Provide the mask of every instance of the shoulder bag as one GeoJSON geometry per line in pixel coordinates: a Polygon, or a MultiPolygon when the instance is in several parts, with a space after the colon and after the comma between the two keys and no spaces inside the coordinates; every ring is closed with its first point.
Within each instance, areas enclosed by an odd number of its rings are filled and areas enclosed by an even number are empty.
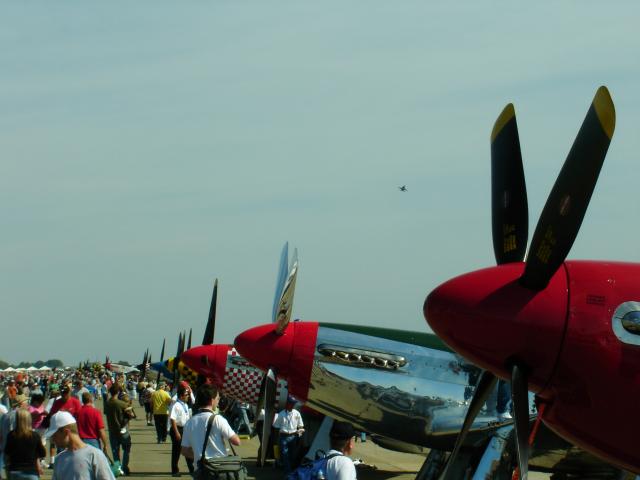
{"type": "Polygon", "coordinates": [[[212,414],[207,421],[207,426],[201,456],[197,463],[197,468],[194,475],[194,480],[246,480],[247,476],[247,472],[241,457],[237,455],[231,444],[229,444],[234,454],[233,456],[218,457],[209,459],[205,458],[206,449],[214,418],[216,414],[212,414]]]}

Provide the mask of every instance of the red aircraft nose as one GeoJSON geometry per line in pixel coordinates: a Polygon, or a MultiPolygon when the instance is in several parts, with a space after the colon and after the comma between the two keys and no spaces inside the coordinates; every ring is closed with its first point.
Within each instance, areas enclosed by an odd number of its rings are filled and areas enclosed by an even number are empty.
{"type": "Polygon", "coordinates": [[[318,322],[291,322],[281,336],[275,333],[276,324],[268,324],[252,328],[238,335],[235,340],[235,347],[240,354],[250,362],[265,371],[270,368],[274,369],[277,376],[287,379],[289,392],[299,399],[305,401],[307,397],[317,337],[318,327],[318,322]]]}
{"type": "Polygon", "coordinates": [[[203,345],[192,348],[184,352],[181,356],[181,361],[191,369],[204,376],[212,380],[216,386],[222,387],[226,366],[228,352],[232,346],[221,344],[215,345],[203,345]]]}
{"type": "Polygon", "coordinates": [[[513,263],[472,272],[453,279],[441,285],[431,292],[425,301],[424,310],[425,317],[436,334],[455,350],[471,361],[507,380],[510,376],[509,363],[518,360],[529,369],[529,389],[540,394],[551,378],[563,339],[567,318],[568,290],[566,268],[560,268],[546,288],[538,292],[520,286],[518,280],[524,269],[524,263],[513,263]]]}

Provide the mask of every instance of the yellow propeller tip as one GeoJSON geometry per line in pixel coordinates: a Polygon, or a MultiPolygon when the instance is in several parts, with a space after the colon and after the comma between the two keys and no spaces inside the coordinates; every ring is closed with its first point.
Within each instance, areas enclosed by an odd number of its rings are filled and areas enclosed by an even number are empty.
{"type": "Polygon", "coordinates": [[[601,86],[597,91],[592,103],[603,130],[610,140],[614,134],[616,120],[615,115],[615,108],[609,92],[605,86],[601,86]]]}
{"type": "Polygon", "coordinates": [[[491,143],[493,143],[495,139],[510,120],[515,117],[515,109],[513,104],[511,102],[505,106],[503,110],[498,117],[494,125],[491,135],[491,143]]]}

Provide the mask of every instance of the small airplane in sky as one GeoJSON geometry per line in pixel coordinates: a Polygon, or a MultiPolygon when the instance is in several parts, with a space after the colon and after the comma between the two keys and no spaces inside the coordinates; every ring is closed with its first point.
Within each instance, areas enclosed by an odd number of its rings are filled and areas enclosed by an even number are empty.
{"type": "Polygon", "coordinates": [[[401,185],[403,186],[399,186],[398,189],[402,192],[406,192],[408,191],[406,185],[401,185]]]}
{"type": "MultiPolygon", "coordinates": [[[[424,315],[432,329],[450,346],[466,358],[485,369],[467,415],[470,424],[497,377],[511,380],[521,478],[526,478],[528,463],[529,390],[535,392],[539,409],[543,408],[542,420],[549,428],[575,445],[629,471],[640,473],[640,452],[637,440],[640,422],[635,412],[640,390],[640,316],[639,264],[603,261],[572,261],[566,260],[584,217],[615,128],[615,109],[607,88],[600,86],[541,214],[526,257],[528,234],[527,196],[514,105],[507,105],[496,121],[491,137],[492,179],[492,225],[494,252],[498,265],[459,276],[440,285],[429,294],[424,305],[424,315]]],[[[457,445],[462,445],[466,432],[463,428],[457,445]]],[[[612,235],[611,243],[626,236],[612,235]]]]}

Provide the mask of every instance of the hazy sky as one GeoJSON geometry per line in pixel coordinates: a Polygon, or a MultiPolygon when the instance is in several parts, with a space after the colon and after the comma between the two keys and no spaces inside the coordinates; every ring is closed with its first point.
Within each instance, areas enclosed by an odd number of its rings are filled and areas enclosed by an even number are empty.
{"type": "Polygon", "coordinates": [[[193,327],[196,339],[202,339],[214,277],[220,278],[217,342],[229,342],[244,329],[270,320],[278,257],[285,241],[299,248],[300,264],[293,318],[372,325],[427,331],[421,308],[428,292],[442,281],[466,271],[494,264],[490,228],[490,135],[494,120],[508,101],[516,106],[529,196],[531,231],[599,84],[608,85],[617,108],[617,129],[590,207],[570,257],[640,261],[637,240],[640,127],[639,3],[513,2],[339,1],[209,1],[191,2],[34,2],[3,2],[0,18],[0,199],[0,358],[11,362],[55,358],[71,363],[88,358],[139,360],[148,346],[157,358],[163,336],[173,347],[178,330],[193,327]],[[397,191],[405,183],[409,193],[397,191]]]}

